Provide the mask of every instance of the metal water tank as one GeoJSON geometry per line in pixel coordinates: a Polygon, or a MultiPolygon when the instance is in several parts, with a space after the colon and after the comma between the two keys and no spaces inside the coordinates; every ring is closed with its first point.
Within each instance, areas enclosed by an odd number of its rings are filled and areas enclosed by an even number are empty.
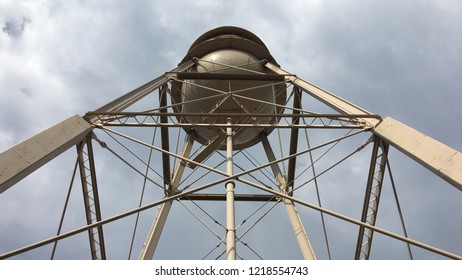
{"type": "MultiPolygon", "coordinates": [[[[235,124],[233,141],[235,150],[249,147],[259,142],[261,134],[269,134],[273,129],[270,125],[265,127],[248,127],[257,124],[276,124],[279,120],[278,114],[283,112],[286,99],[286,87],[283,81],[284,77],[276,75],[264,66],[268,62],[277,64],[262,41],[252,33],[239,27],[219,27],[205,33],[196,40],[181,63],[192,60],[196,63],[185,73],[178,73],[178,77],[183,82],[174,82],[172,88],[172,101],[175,111],[185,113],[184,117],[178,117],[181,122],[193,123],[203,125],[193,130],[198,141],[205,144],[224,134],[225,129],[222,125],[227,123],[228,117],[235,124]]],[[[218,147],[223,149],[225,145],[218,147]]]]}

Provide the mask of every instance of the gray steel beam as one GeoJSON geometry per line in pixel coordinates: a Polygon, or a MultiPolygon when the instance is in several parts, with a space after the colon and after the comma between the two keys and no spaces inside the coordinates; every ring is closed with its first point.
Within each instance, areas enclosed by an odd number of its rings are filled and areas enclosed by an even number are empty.
{"type": "Polygon", "coordinates": [[[387,117],[376,127],[374,128],[373,133],[408,156],[415,160],[422,165],[460,190],[462,190],[462,153],[453,149],[422,133],[402,123],[391,118],[387,117]]]}
{"type": "Polygon", "coordinates": [[[92,130],[92,126],[80,116],[75,115],[28,139],[5,151],[0,154],[0,194],[60,154],[79,142],[92,130]]]}

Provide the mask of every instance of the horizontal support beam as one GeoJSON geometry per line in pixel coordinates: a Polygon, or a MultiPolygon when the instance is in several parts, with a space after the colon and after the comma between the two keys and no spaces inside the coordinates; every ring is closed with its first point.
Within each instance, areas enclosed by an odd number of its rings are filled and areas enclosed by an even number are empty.
{"type": "MultiPolygon", "coordinates": [[[[280,200],[275,196],[273,195],[267,195],[245,194],[237,194],[233,197],[235,201],[264,202],[272,201],[275,202],[280,200]]],[[[225,201],[226,199],[226,195],[222,194],[193,194],[185,196],[184,196],[180,198],[180,200],[184,200],[205,201],[225,201]]]]}
{"type": "Polygon", "coordinates": [[[224,124],[200,123],[166,123],[132,122],[121,123],[117,122],[108,122],[101,126],[111,126],[134,127],[175,127],[190,128],[192,129],[201,127],[214,128],[224,128],[228,127],[235,128],[259,129],[264,128],[276,128],[287,129],[298,128],[305,129],[303,128],[334,129],[362,129],[365,127],[363,125],[355,124],[347,123],[349,124],[325,124],[321,123],[315,124],[301,124],[297,125],[293,124],[235,124],[228,125],[224,124]]]}
{"type": "Polygon", "coordinates": [[[74,145],[78,143],[92,130],[92,126],[80,116],[75,115],[28,139],[5,151],[0,154],[0,194],[43,165],[74,145]]]}
{"type": "MultiPolygon", "coordinates": [[[[139,117],[162,116],[189,117],[226,117],[230,116],[235,117],[286,117],[309,118],[326,118],[338,120],[339,119],[343,119],[348,120],[360,118],[369,119],[375,119],[380,120],[381,116],[377,115],[359,114],[329,114],[307,113],[301,113],[297,114],[293,113],[280,114],[274,113],[238,113],[228,112],[224,113],[214,112],[213,114],[207,113],[196,113],[158,112],[121,112],[99,111],[91,111],[86,114],[86,116],[97,116],[101,118],[106,118],[112,116],[119,118],[124,117],[134,117],[141,116],[139,117]]],[[[293,109],[295,111],[302,109],[293,109]]]]}
{"type": "Polygon", "coordinates": [[[374,134],[381,138],[386,142],[393,146],[425,167],[460,190],[462,191],[462,153],[459,152],[432,138],[400,122],[388,117],[386,118],[373,130],[374,134]]]}
{"type": "Polygon", "coordinates": [[[178,79],[183,80],[247,80],[247,81],[251,80],[258,81],[285,81],[285,75],[273,74],[232,74],[218,73],[214,73],[206,72],[208,73],[188,72],[178,72],[176,74],[178,79]]]}
{"type": "Polygon", "coordinates": [[[229,124],[221,123],[211,123],[204,121],[196,123],[169,123],[161,124],[154,117],[158,116],[162,117],[169,116],[173,116],[178,118],[185,117],[194,117],[213,118],[220,117],[253,118],[265,117],[288,118],[309,119],[305,124],[254,124],[250,123],[232,124],[234,128],[290,128],[347,128],[352,129],[369,127],[367,123],[358,120],[370,119],[378,122],[382,118],[377,115],[368,115],[362,114],[358,115],[340,114],[291,113],[283,114],[267,114],[257,113],[253,114],[243,113],[216,113],[212,114],[204,113],[188,113],[166,112],[109,112],[95,111],[86,113],[86,116],[97,120],[104,126],[155,126],[160,127],[164,126],[189,128],[200,127],[208,127],[227,128],[229,124]]]}

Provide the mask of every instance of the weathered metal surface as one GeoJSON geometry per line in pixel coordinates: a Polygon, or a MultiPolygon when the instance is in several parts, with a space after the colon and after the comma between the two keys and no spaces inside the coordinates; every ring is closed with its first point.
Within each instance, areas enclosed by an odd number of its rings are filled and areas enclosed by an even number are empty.
{"type": "Polygon", "coordinates": [[[92,126],[80,116],[75,115],[28,139],[5,151],[0,154],[0,194],[46,163],[79,142],[92,130],[92,126]]]}
{"type": "Polygon", "coordinates": [[[385,141],[413,159],[460,190],[462,190],[462,154],[459,152],[432,138],[404,124],[389,117],[387,117],[372,131],[385,141]]]}

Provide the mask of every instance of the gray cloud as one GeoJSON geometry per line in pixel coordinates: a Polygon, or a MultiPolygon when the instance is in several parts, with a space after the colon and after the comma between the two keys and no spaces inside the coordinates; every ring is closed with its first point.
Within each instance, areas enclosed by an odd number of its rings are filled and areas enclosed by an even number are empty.
{"type": "Polygon", "coordinates": [[[30,23],[30,19],[26,18],[27,17],[23,17],[20,19],[15,19],[7,20],[4,24],[2,31],[10,36],[14,38],[20,37],[24,31],[26,26],[26,25],[30,23]]]}

